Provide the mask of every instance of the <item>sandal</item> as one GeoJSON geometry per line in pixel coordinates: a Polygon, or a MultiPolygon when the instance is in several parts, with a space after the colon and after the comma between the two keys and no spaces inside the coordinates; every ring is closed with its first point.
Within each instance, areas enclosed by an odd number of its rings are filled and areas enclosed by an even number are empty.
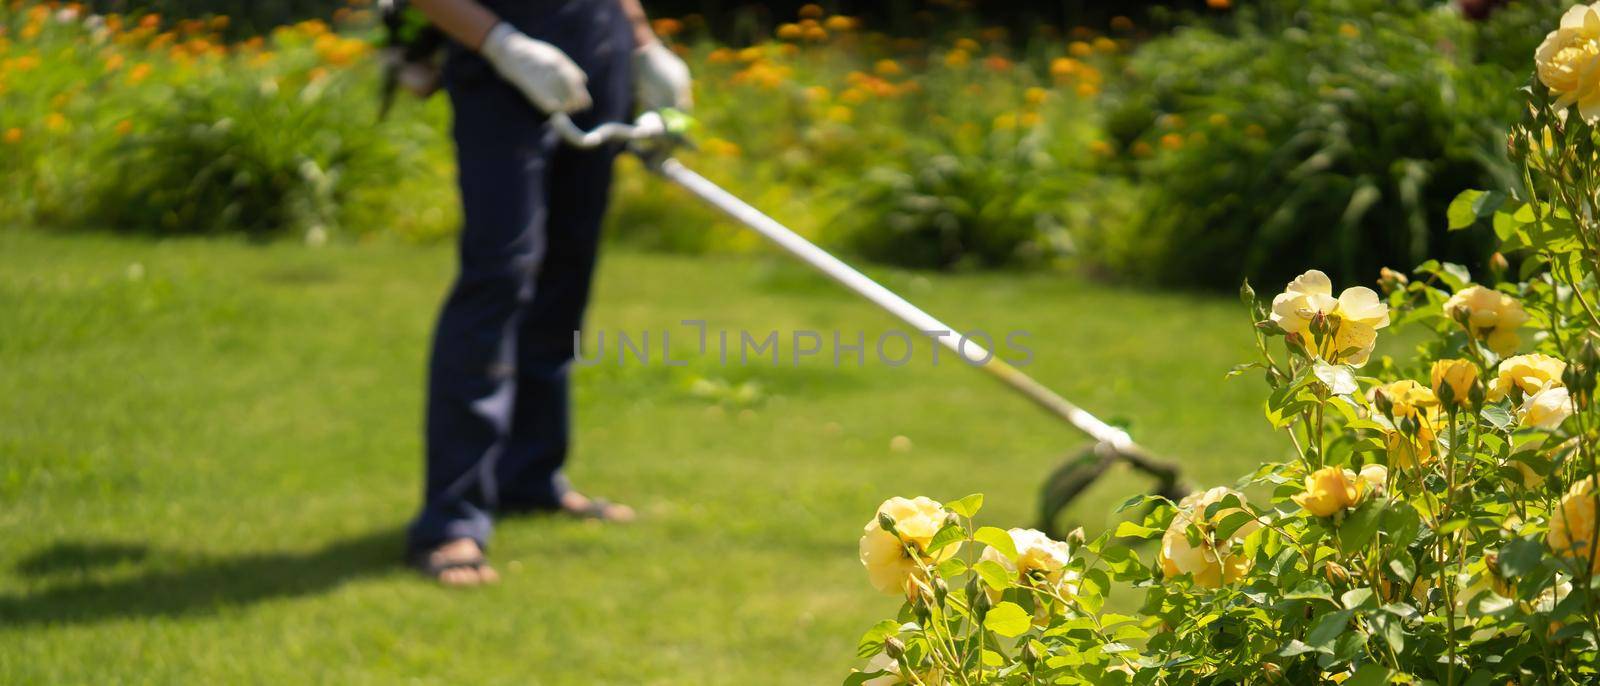
{"type": "Polygon", "coordinates": [[[498,580],[481,549],[471,556],[454,559],[441,559],[441,551],[452,543],[447,543],[432,549],[410,553],[408,565],[423,575],[437,582],[450,586],[466,587],[486,585],[498,580]],[[476,573],[476,581],[472,583],[449,583],[444,580],[446,573],[459,569],[470,569],[476,573]]]}

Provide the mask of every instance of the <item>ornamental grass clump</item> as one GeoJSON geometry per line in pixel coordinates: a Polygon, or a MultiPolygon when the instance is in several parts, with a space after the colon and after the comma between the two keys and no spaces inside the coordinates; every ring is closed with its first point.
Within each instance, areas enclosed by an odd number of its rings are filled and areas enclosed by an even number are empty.
{"type": "MultiPolygon", "coordinates": [[[[1600,60],[1592,60],[1600,15],[1591,5],[1568,11],[1539,52],[1539,69],[1523,93],[1525,114],[1507,139],[1522,182],[1510,189],[1465,192],[1450,205],[1449,228],[1491,225],[1503,258],[1477,277],[1459,265],[1428,261],[1406,274],[1386,268],[1375,291],[1357,285],[1340,291],[1323,271],[1308,270],[1263,299],[1247,284],[1240,292],[1252,326],[1255,356],[1228,374],[1264,381],[1266,423],[1283,438],[1285,460],[1268,460],[1236,484],[1200,490],[1176,503],[1154,495],[1131,498],[1121,509],[1144,513],[1097,537],[1054,542],[1035,532],[976,526],[977,495],[941,507],[929,500],[907,520],[917,534],[895,538],[900,564],[890,588],[906,595],[898,616],[873,627],[858,645],[864,667],[847,677],[846,684],[1590,684],[1600,682],[1600,502],[1596,452],[1600,418],[1593,401],[1600,347],[1600,185],[1591,94],[1600,91],[1600,60]],[[1396,329],[1410,329],[1414,353],[1391,357],[1383,339],[1396,329]]],[[[864,543],[862,556],[875,586],[884,583],[864,543]]]]}

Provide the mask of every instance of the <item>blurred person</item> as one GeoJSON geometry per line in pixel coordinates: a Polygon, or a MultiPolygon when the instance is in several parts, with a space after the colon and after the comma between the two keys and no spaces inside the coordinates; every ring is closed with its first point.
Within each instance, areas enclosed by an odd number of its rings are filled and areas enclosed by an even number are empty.
{"type": "Polygon", "coordinates": [[[569,448],[569,371],[589,289],[618,146],[583,151],[564,146],[547,121],[548,113],[565,112],[584,130],[609,121],[626,121],[634,108],[689,107],[690,76],[687,66],[653,34],[639,0],[413,0],[414,6],[451,39],[443,80],[451,101],[464,225],[460,239],[459,274],[439,315],[429,367],[426,419],[426,481],[424,505],[408,532],[409,560],[423,573],[449,586],[474,586],[498,580],[485,556],[494,514],[543,511],[609,521],[632,520],[633,510],[573,491],[561,471],[569,448]]]}

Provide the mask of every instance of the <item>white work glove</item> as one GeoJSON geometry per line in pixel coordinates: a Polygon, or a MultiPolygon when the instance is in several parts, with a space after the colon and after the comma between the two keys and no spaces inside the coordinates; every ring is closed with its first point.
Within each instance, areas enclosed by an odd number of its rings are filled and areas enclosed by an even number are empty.
{"type": "Polygon", "coordinates": [[[567,113],[587,109],[593,103],[586,87],[587,78],[583,70],[560,49],[552,44],[529,37],[505,22],[501,22],[492,28],[479,51],[502,77],[517,87],[534,104],[546,113],[567,113]]]}
{"type": "Polygon", "coordinates": [[[634,65],[635,94],[640,109],[648,111],[669,108],[687,111],[692,107],[691,80],[689,69],[685,62],[658,40],[636,49],[633,57],[634,65]]]}

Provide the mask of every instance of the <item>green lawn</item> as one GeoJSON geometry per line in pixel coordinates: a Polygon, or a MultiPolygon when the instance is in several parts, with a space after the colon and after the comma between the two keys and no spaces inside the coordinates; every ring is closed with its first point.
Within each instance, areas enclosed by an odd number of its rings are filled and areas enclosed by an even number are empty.
{"type": "MultiPolygon", "coordinates": [[[[856,559],[856,538],[878,502],[891,495],[988,493],[985,523],[1030,526],[1041,477],[1082,442],[1076,434],[947,356],[931,367],[924,342],[911,366],[836,369],[826,357],[795,366],[724,367],[691,353],[682,319],[705,319],[713,329],[865,331],[870,340],[892,325],[887,318],[817,278],[774,258],[685,258],[612,251],[605,257],[590,328],[674,333],[674,357],[691,359],[688,368],[606,364],[579,373],[577,485],[640,507],[642,522],[616,529],[552,519],[513,520],[500,527],[492,551],[506,578],[497,588],[467,592],[438,589],[399,566],[403,530],[419,495],[421,384],[429,327],[453,268],[448,246],[366,245],[322,248],[209,240],[160,241],[13,230],[0,232],[0,683],[206,683],[813,684],[838,682],[851,666],[855,638],[897,605],[870,589],[856,559]],[[695,378],[760,384],[758,402],[723,406],[692,391],[695,378]],[[897,434],[911,438],[911,451],[889,449],[897,434]]],[[[1196,482],[1226,483],[1284,449],[1260,420],[1260,382],[1221,377],[1249,352],[1248,324],[1234,299],[1116,290],[1050,274],[949,276],[882,273],[888,283],[957,327],[1028,330],[1038,378],[1106,418],[1127,421],[1137,440],[1185,461],[1196,482]]],[[[1137,483],[1100,488],[1082,511],[1099,522],[1137,483]]]]}

